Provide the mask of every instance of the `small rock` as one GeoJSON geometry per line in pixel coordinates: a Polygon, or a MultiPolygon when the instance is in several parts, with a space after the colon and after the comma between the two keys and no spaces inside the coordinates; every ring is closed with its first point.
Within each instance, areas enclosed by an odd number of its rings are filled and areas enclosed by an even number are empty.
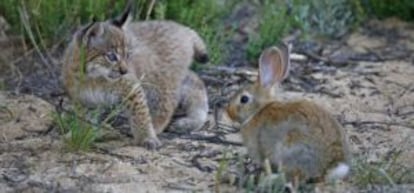
{"type": "Polygon", "coordinates": [[[52,114],[54,111],[54,107],[49,103],[39,98],[32,95],[15,95],[8,92],[0,91],[0,142],[6,142],[12,140],[29,136],[38,133],[44,132],[48,130],[53,123],[53,119],[52,114]]]}
{"type": "Polygon", "coordinates": [[[347,44],[351,47],[356,51],[361,53],[365,53],[368,52],[373,49],[385,47],[386,45],[386,43],[385,38],[373,38],[359,33],[355,33],[351,35],[347,41],[347,44]]]}

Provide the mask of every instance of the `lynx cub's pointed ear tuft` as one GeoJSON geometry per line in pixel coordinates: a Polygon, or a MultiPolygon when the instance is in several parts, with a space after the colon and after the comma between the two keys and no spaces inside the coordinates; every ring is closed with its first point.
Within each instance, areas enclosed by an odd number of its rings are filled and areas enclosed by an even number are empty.
{"type": "Polygon", "coordinates": [[[128,0],[127,4],[125,9],[121,15],[111,20],[110,19],[110,23],[119,28],[124,29],[132,19],[132,11],[133,5],[132,0],[128,0]]]}
{"type": "Polygon", "coordinates": [[[263,51],[259,59],[259,82],[262,87],[266,88],[270,88],[275,85],[280,83],[287,77],[289,69],[290,63],[289,58],[289,54],[290,50],[288,45],[282,44],[280,48],[274,46],[266,49],[263,51]]]}
{"type": "Polygon", "coordinates": [[[92,22],[82,27],[81,28],[75,35],[77,42],[81,44],[84,43],[85,37],[89,29],[93,26],[95,22],[92,22]]]}
{"type": "Polygon", "coordinates": [[[103,35],[104,34],[104,30],[102,24],[103,23],[96,22],[92,22],[92,23],[85,27],[86,28],[82,30],[83,35],[81,36],[82,38],[82,42],[83,44],[88,46],[97,44],[103,35]]]}

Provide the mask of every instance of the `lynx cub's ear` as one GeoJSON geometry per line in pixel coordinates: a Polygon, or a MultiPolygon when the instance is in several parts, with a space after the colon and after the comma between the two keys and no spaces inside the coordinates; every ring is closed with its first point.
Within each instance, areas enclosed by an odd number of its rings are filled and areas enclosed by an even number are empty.
{"type": "Polygon", "coordinates": [[[104,29],[102,25],[102,23],[96,22],[97,23],[93,22],[92,23],[85,27],[86,28],[82,30],[81,40],[84,45],[91,46],[95,46],[99,44],[103,41],[102,38],[102,37],[104,33],[104,29]]]}
{"type": "Polygon", "coordinates": [[[282,44],[280,48],[276,47],[271,47],[264,50],[261,55],[259,59],[259,82],[261,86],[265,88],[269,88],[273,86],[282,82],[288,75],[289,68],[290,64],[289,56],[290,52],[290,45],[282,44]]]}
{"type": "Polygon", "coordinates": [[[132,10],[133,4],[131,0],[128,0],[127,4],[125,9],[121,15],[111,20],[110,19],[110,23],[119,28],[124,29],[132,19],[132,10]]]}

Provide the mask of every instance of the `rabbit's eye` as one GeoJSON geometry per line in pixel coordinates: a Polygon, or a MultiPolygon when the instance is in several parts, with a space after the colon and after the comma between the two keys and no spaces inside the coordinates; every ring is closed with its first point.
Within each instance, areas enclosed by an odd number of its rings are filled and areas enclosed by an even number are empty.
{"type": "Polygon", "coordinates": [[[249,97],[245,95],[243,95],[242,97],[241,95],[240,102],[241,104],[245,104],[249,102],[249,97]]]}
{"type": "Polygon", "coordinates": [[[106,55],[107,60],[109,60],[111,62],[117,62],[118,60],[118,58],[116,54],[112,52],[108,52],[106,55]]]}

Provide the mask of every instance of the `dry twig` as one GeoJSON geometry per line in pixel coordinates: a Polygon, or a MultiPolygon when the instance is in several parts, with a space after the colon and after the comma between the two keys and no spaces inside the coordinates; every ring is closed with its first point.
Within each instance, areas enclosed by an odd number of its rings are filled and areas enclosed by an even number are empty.
{"type": "Polygon", "coordinates": [[[399,126],[407,128],[414,129],[414,125],[407,123],[388,122],[383,121],[347,121],[342,124],[347,125],[375,125],[375,124],[391,126],[399,126]]]}

